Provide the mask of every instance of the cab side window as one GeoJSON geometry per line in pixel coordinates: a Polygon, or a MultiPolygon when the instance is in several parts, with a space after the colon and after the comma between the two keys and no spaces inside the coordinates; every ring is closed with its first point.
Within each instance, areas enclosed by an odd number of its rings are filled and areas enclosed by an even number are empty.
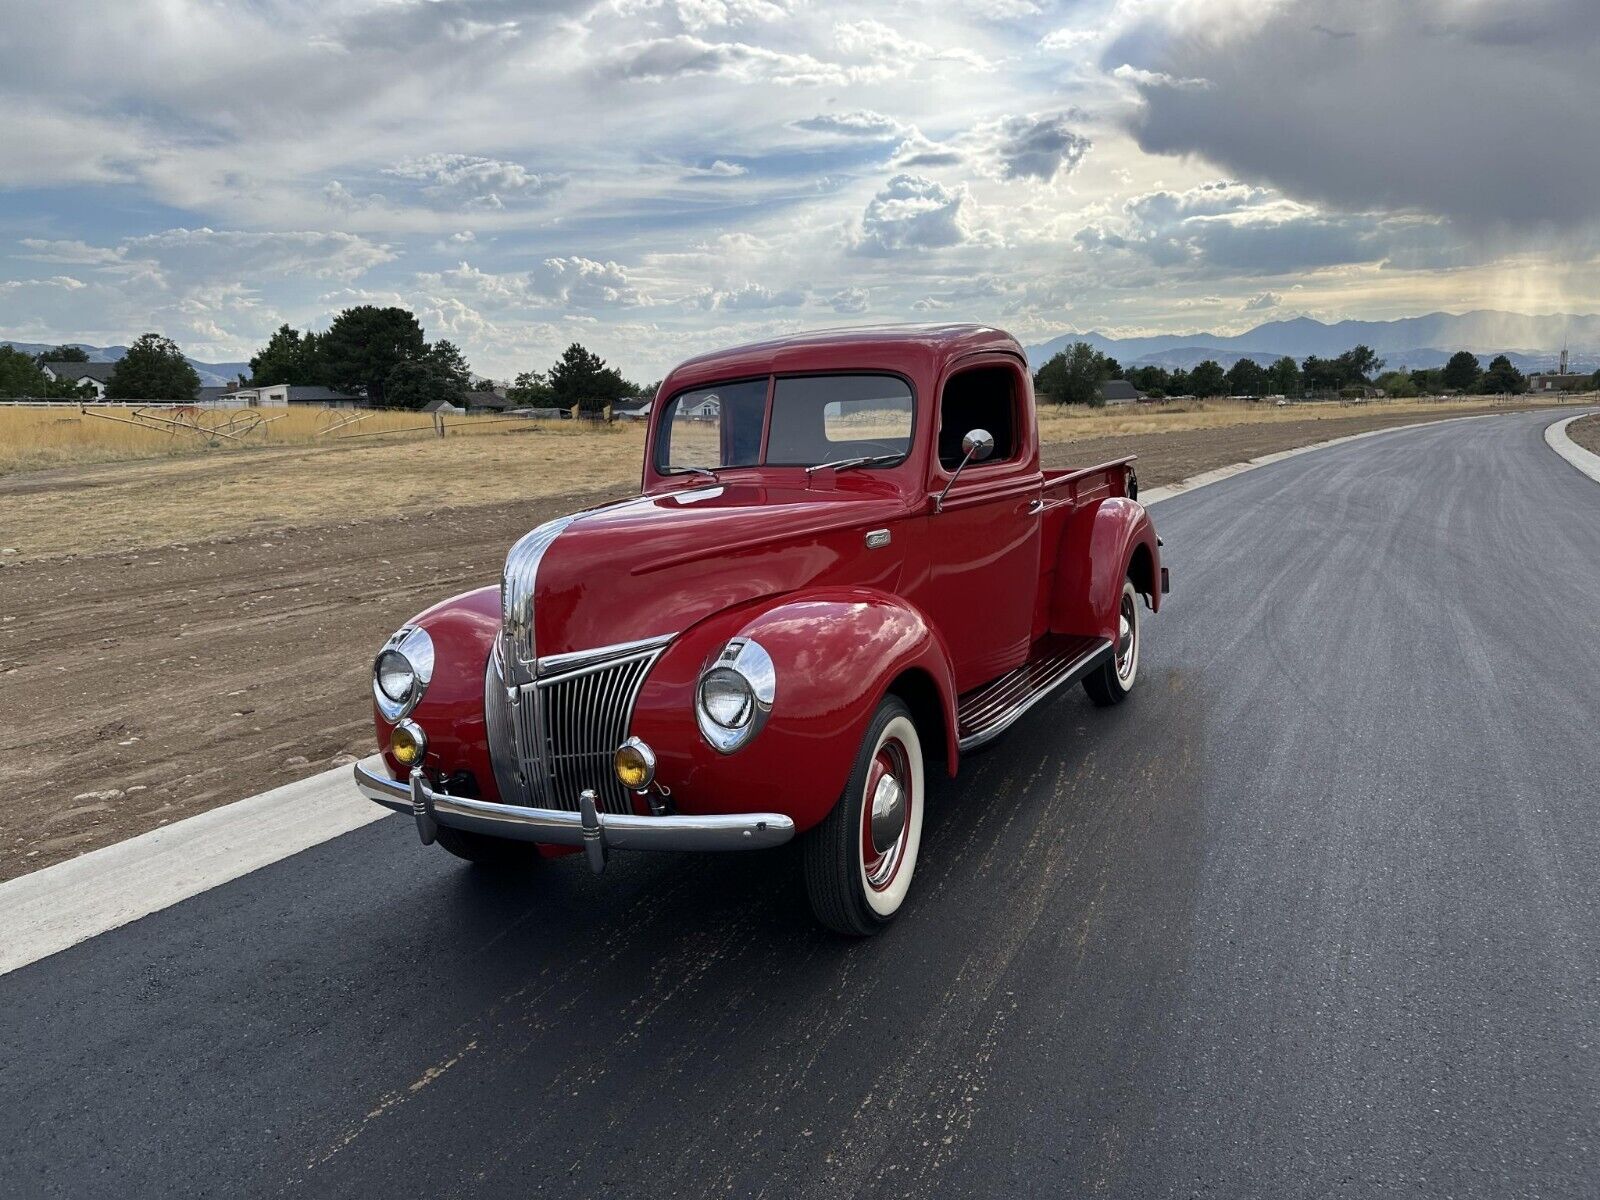
{"type": "Polygon", "coordinates": [[[1017,455],[1017,398],[1014,372],[1005,366],[977,367],[957,374],[946,385],[941,402],[938,450],[941,465],[952,472],[960,465],[963,455],[962,440],[972,429],[985,429],[993,436],[995,444],[989,463],[1006,462],[1017,455]]]}

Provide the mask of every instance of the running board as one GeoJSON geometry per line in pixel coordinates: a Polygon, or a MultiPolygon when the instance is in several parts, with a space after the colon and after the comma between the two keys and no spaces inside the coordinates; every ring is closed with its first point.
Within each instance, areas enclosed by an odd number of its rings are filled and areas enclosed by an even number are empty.
{"type": "Polygon", "coordinates": [[[996,738],[1027,711],[1056,690],[1079,681],[1113,656],[1112,642],[1102,638],[1051,636],[1034,645],[1035,657],[1022,666],[958,698],[958,748],[965,753],[996,738]]]}

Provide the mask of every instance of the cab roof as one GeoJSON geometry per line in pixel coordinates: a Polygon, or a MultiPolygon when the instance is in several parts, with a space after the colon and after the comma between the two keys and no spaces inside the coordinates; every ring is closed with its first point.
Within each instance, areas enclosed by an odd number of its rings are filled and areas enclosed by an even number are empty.
{"type": "Polygon", "coordinates": [[[725,349],[688,359],[672,370],[662,385],[666,396],[683,388],[730,379],[776,373],[847,369],[888,370],[907,375],[919,384],[929,385],[949,361],[972,354],[995,350],[1026,359],[1020,345],[1011,335],[993,327],[976,324],[904,324],[838,328],[804,332],[725,349]]]}

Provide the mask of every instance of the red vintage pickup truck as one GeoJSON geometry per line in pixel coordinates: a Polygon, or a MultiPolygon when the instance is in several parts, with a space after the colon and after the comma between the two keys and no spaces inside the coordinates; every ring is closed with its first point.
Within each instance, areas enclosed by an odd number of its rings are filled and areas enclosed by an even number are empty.
{"type": "Polygon", "coordinates": [[[1157,611],[1169,582],[1130,458],[1077,470],[1042,470],[1031,380],[1019,343],[992,327],[954,325],[825,331],[739,347],[685,361],[664,380],[650,418],[640,496],[545,522],[509,551],[500,584],[451,598],[410,619],[376,655],[372,682],[380,753],[354,768],[362,794],[413,816],[422,840],[480,864],[528,863],[581,848],[598,872],[612,850],[748,850],[803,838],[804,881],[818,920],[843,934],[873,934],[901,909],[917,866],[928,770],[957,771],[962,755],[992,740],[1046,695],[1079,681],[1098,705],[1118,704],[1136,683],[1142,637],[1141,605],[1157,611]]]}

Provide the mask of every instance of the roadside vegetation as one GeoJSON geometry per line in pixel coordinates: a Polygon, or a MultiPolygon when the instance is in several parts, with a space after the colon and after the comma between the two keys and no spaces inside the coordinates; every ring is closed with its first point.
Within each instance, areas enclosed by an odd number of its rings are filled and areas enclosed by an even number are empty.
{"type": "MultiPolygon", "coordinates": [[[[593,422],[539,421],[496,415],[448,414],[436,425],[431,414],[369,410],[354,411],[319,407],[194,410],[156,406],[61,406],[45,407],[0,406],[0,476],[52,468],[148,459],[185,458],[205,453],[237,460],[288,447],[317,447],[332,449],[387,439],[391,443],[437,438],[440,425],[447,439],[486,435],[540,434],[605,444],[610,430],[593,422]]],[[[383,453],[397,455],[404,452],[394,447],[383,453]]]]}
{"type": "MultiPolygon", "coordinates": [[[[1285,356],[1265,365],[1244,357],[1225,369],[1216,360],[1205,360],[1188,369],[1148,365],[1125,368],[1086,342],[1076,342],[1047,361],[1034,376],[1035,390],[1042,402],[1096,406],[1104,403],[1102,386],[1110,380],[1125,380],[1149,399],[1281,398],[1286,399],[1406,399],[1447,395],[1517,396],[1527,392],[1528,380],[1505,355],[1497,355],[1485,366],[1470,351],[1457,351],[1441,369],[1383,371],[1387,362],[1367,345],[1358,345],[1333,358],[1309,356],[1301,360],[1285,356]]],[[[1600,390],[1599,369],[1588,382],[1592,390],[1600,390]]]]}

